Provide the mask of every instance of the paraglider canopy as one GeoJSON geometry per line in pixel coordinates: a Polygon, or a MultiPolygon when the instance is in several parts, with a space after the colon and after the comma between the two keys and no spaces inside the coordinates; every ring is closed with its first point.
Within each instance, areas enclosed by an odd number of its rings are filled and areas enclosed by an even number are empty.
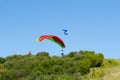
{"type": "Polygon", "coordinates": [[[65,48],[65,45],[63,41],[58,37],[54,35],[43,35],[39,37],[38,37],[36,41],[39,42],[40,42],[46,39],[50,40],[58,44],[61,48],[65,48]]]}

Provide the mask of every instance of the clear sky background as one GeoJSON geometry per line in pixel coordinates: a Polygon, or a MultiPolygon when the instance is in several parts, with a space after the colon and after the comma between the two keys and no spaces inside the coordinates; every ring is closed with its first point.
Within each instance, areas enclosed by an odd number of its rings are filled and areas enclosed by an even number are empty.
{"type": "Polygon", "coordinates": [[[97,53],[103,53],[106,59],[107,58],[119,58],[120,60],[120,0],[0,0],[0,56],[3,57],[9,56],[15,54],[27,54],[30,50],[34,55],[38,52],[45,51],[50,53],[50,55],[60,55],[61,53],[61,48],[56,44],[50,41],[46,40],[40,43],[37,43],[36,40],[37,37],[46,34],[53,34],[58,36],[65,42],[66,48],[64,49],[64,53],[67,54],[72,51],[76,51],[85,50],[95,51],[97,53]],[[65,36],[63,33],[62,29],[66,29],[70,30],[68,31],[69,35],[65,36]]]}

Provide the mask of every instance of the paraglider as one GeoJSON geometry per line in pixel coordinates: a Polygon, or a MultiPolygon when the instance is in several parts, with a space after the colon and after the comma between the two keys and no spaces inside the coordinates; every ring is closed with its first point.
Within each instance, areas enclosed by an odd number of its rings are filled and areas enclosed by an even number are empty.
{"type": "Polygon", "coordinates": [[[61,56],[64,56],[64,53],[62,49],[61,52],[61,56]]]}
{"type": "Polygon", "coordinates": [[[38,42],[40,42],[46,39],[47,39],[56,43],[62,48],[65,48],[65,45],[63,41],[58,37],[54,35],[43,35],[39,37],[35,40],[38,42]]]}
{"type": "Polygon", "coordinates": [[[63,29],[64,33],[64,35],[68,35],[67,31],[69,30],[63,29]]]}

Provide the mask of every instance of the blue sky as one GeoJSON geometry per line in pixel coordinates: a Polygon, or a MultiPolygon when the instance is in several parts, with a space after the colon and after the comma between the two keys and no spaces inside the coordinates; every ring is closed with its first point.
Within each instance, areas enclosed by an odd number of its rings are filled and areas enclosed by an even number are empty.
{"type": "Polygon", "coordinates": [[[45,51],[50,53],[50,55],[60,55],[61,53],[61,49],[59,46],[52,42],[46,40],[40,43],[36,43],[36,41],[35,41],[37,37],[46,34],[53,34],[58,36],[65,42],[66,48],[64,49],[64,53],[67,54],[72,51],[76,51],[85,50],[95,51],[97,53],[103,53],[106,59],[107,58],[120,58],[120,27],[120,4],[119,6],[120,1],[118,0],[0,0],[0,56],[3,57],[9,56],[15,54],[27,54],[29,50],[30,51],[34,54],[38,52],[45,51]],[[70,30],[68,31],[69,35],[65,36],[63,33],[62,29],[66,29],[70,30]]]}

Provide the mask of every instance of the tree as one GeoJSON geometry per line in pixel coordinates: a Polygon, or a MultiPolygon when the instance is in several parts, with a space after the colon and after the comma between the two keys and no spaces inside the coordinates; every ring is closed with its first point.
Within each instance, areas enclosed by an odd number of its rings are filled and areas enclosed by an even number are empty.
{"type": "Polygon", "coordinates": [[[5,59],[1,57],[0,58],[0,64],[3,64],[5,61],[5,59]]]}

